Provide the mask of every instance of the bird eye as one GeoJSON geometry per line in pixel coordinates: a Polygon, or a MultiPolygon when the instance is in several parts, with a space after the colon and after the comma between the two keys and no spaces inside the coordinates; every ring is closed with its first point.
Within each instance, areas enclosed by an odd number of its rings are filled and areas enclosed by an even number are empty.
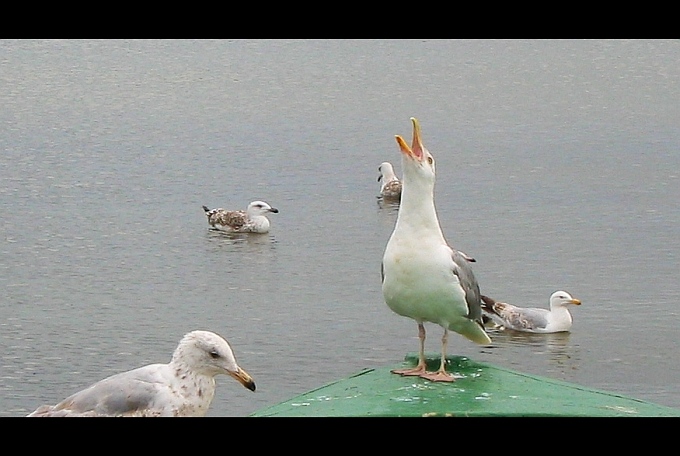
{"type": "Polygon", "coordinates": [[[433,158],[428,156],[427,159],[429,164],[432,165],[433,163],[433,158]]]}
{"type": "Polygon", "coordinates": [[[217,351],[213,350],[209,352],[211,358],[216,359],[220,357],[219,353],[217,351]]]}

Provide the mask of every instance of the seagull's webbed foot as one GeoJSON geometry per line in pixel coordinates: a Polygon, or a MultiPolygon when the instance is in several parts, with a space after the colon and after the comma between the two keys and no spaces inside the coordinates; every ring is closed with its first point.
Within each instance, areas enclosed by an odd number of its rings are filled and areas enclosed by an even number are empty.
{"type": "Polygon", "coordinates": [[[436,372],[425,372],[419,375],[420,377],[428,380],[434,382],[452,382],[456,381],[456,379],[460,378],[464,378],[463,376],[459,376],[448,373],[445,371],[440,370],[436,372]]]}
{"type": "Polygon", "coordinates": [[[392,373],[397,374],[404,376],[421,376],[427,373],[424,369],[410,368],[411,369],[395,369],[391,371],[392,373]]]}
{"type": "Polygon", "coordinates": [[[421,376],[427,373],[426,368],[426,363],[424,351],[424,347],[425,339],[426,335],[424,326],[422,322],[418,322],[419,351],[419,359],[416,367],[412,368],[395,369],[390,372],[404,376],[421,376]]]}
{"type": "Polygon", "coordinates": [[[427,373],[426,371],[426,367],[425,363],[419,363],[416,367],[412,368],[408,368],[398,369],[391,370],[392,373],[398,374],[404,376],[421,376],[427,373]]]}
{"type": "MultiPolygon", "coordinates": [[[[419,375],[420,377],[428,380],[434,382],[454,382],[458,378],[464,378],[464,377],[451,374],[446,371],[446,350],[448,338],[448,331],[445,327],[444,332],[442,339],[442,347],[440,365],[439,369],[435,372],[428,372],[426,371],[419,375]]],[[[422,354],[422,348],[421,351],[422,354]]]]}

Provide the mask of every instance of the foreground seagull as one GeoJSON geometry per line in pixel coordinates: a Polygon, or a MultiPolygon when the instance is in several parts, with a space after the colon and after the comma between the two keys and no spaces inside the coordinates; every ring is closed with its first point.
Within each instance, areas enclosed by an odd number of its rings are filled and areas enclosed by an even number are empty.
{"type": "Polygon", "coordinates": [[[270,228],[270,223],[265,214],[270,213],[279,213],[278,209],[272,207],[267,203],[263,201],[253,201],[248,206],[246,210],[227,210],[220,208],[210,209],[206,206],[202,206],[205,212],[211,227],[215,229],[231,232],[267,233],[270,228]]]}
{"type": "Polygon", "coordinates": [[[388,162],[382,162],[378,169],[380,173],[378,177],[378,182],[381,182],[380,197],[385,199],[398,200],[400,199],[402,190],[402,184],[395,173],[392,164],[388,162]]]}
{"type": "Polygon", "coordinates": [[[524,308],[498,301],[483,295],[481,296],[483,308],[495,322],[506,328],[524,332],[539,333],[551,333],[569,331],[572,325],[572,317],[568,309],[568,305],[580,305],[581,301],[564,291],[557,291],[550,296],[550,310],[539,308],[524,308]]]}
{"type": "Polygon", "coordinates": [[[384,298],[390,309],[400,315],[414,319],[417,323],[420,343],[419,362],[415,368],[393,370],[392,372],[403,375],[416,375],[432,381],[455,381],[454,377],[446,372],[446,352],[449,329],[454,331],[479,344],[490,344],[491,340],[483,328],[479,287],[469,263],[472,259],[449,246],[443,236],[434,206],[435,165],[433,157],[422,144],[419,124],[416,118],[411,118],[413,125],[413,146],[408,146],[401,136],[395,136],[402,153],[403,185],[399,211],[395,228],[387,244],[382,263],[382,287],[384,298]],[[424,353],[425,333],[424,322],[436,323],[444,328],[441,351],[441,363],[438,372],[427,372],[424,353]]]}
{"type": "Polygon", "coordinates": [[[27,416],[34,417],[93,416],[137,416],[141,417],[204,416],[207,412],[215,393],[215,375],[225,374],[234,378],[251,391],[255,391],[255,384],[249,374],[239,367],[228,342],[220,336],[212,332],[204,331],[191,331],[181,339],[168,364],[153,364],[110,376],[67,398],[54,406],[43,405],[27,416]]]}

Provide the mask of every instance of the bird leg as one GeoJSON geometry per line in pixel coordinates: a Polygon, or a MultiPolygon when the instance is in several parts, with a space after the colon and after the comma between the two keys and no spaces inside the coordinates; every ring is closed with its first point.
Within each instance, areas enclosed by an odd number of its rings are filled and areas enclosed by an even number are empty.
{"type": "Polygon", "coordinates": [[[435,382],[454,382],[458,378],[464,378],[450,374],[446,370],[446,353],[448,338],[448,329],[444,328],[444,333],[442,337],[442,345],[440,367],[437,372],[424,372],[419,375],[422,378],[435,382]]]}
{"type": "Polygon", "coordinates": [[[404,376],[421,376],[426,373],[426,366],[424,350],[425,339],[426,335],[424,325],[421,321],[418,324],[418,334],[420,342],[419,353],[419,360],[417,366],[413,368],[395,369],[390,372],[404,376]]]}

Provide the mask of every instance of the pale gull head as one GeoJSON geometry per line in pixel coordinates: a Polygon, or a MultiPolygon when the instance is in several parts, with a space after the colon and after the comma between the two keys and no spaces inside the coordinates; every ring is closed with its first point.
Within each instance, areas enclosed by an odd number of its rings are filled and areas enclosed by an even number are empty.
{"type": "Polygon", "coordinates": [[[565,291],[556,291],[551,295],[550,300],[550,308],[554,309],[558,307],[566,307],[570,305],[580,305],[581,301],[575,298],[569,293],[565,291]]]}
{"type": "Polygon", "coordinates": [[[267,203],[263,201],[252,201],[248,206],[246,211],[248,215],[251,219],[255,217],[267,215],[265,214],[269,213],[279,213],[278,209],[272,207],[267,203]]]}

